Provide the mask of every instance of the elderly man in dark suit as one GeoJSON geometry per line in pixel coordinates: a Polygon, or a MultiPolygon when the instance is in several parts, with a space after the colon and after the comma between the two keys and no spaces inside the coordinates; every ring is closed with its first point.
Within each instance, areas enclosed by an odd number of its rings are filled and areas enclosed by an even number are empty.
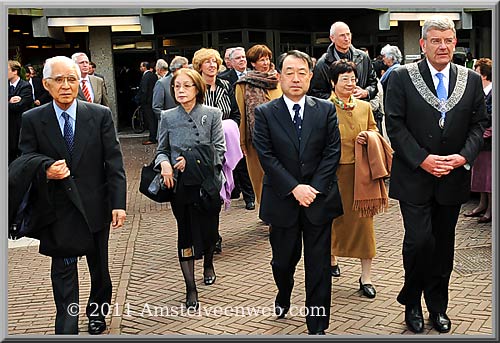
{"type": "Polygon", "coordinates": [[[223,72],[219,74],[219,77],[223,79],[228,81],[234,87],[235,82],[244,75],[246,74],[247,70],[247,62],[245,53],[245,49],[242,47],[235,47],[230,51],[229,56],[230,61],[232,67],[223,72]]]}
{"type": "Polygon", "coordinates": [[[423,331],[424,325],[421,303],[423,293],[432,325],[438,332],[448,332],[451,328],[451,322],[446,313],[448,304],[448,287],[453,265],[455,229],[461,205],[468,200],[470,192],[471,166],[479,153],[483,140],[482,136],[487,120],[480,76],[471,70],[451,63],[457,39],[453,21],[446,17],[436,16],[424,22],[420,44],[426,58],[393,70],[388,81],[386,107],[388,136],[395,151],[390,182],[390,196],[399,200],[405,231],[403,243],[403,263],[405,271],[405,281],[397,299],[405,308],[405,321],[409,330],[418,333],[423,331]]]}
{"type": "Polygon", "coordinates": [[[21,66],[19,62],[10,60],[8,62],[8,81],[9,85],[8,102],[8,163],[10,164],[19,154],[18,145],[19,137],[19,133],[21,126],[21,117],[23,112],[33,107],[33,97],[31,85],[27,81],[20,79],[21,66]]]}
{"type": "Polygon", "coordinates": [[[23,154],[36,153],[50,157],[54,161],[47,165],[45,175],[54,214],[51,223],[37,230],[40,241],[39,252],[52,257],[51,274],[53,292],[57,310],[55,324],[55,334],[78,334],[78,310],[71,306],[79,303],[79,289],[77,257],[85,254],[91,277],[91,288],[86,313],[89,318],[88,330],[90,334],[101,334],[106,328],[105,316],[110,308],[112,287],[108,264],[108,242],[110,228],[118,228],[122,226],[126,217],[126,181],[121,150],[109,108],[95,104],[77,100],[80,72],[74,61],[62,55],[47,60],[43,72],[43,84],[53,98],[52,102],[30,110],[23,115],[19,148],[23,154]]]}
{"type": "Polygon", "coordinates": [[[279,318],[283,318],[290,308],[290,299],[294,283],[293,278],[296,266],[301,256],[302,238],[304,243],[304,257],[307,313],[306,321],[309,334],[324,334],[329,325],[331,293],[330,254],[331,225],[334,218],[342,214],[342,206],[335,173],[340,159],[340,134],[334,105],[330,102],[306,96],[312,74],[312,60],[308,55],[299,51],[293,50],[280,57],[278,64],[281,86],[284,96],[259,106],[255,110],[254,144],[265,173],[263,182],[262,201],[260,208],[260,218],[271,225],[270,240],[272,251],[272,269],[278,292],[275,302],[275,311],[279,318]]]}

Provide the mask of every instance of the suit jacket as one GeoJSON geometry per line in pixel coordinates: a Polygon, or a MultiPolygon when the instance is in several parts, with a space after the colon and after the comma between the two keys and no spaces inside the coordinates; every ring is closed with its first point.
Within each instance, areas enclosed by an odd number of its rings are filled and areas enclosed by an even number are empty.
{"type": "Polygon", "coordinates": [[[38,77],[34,77],[32,78],[31,78],[34,94],[35,100],[39,100],[40,101],[40,105],[42,105],[51,101],[53,99],[52,98],[47,90],[43,87],[42,78],[38,77]]]}
{"type": "Polygon", "coordinates": [[[158,80],[155,85],[153,89],[153,94],[152,107],[153,111],[159,120],[161,116],[161,111],[173,108],[177,106],[170,92],[170,86],[172,78],[172,74],[170,74],[158,80]]]}
{"type": "Polygon", "coordinates": [[[239,79],[234,67],[223,72],[218,75],[219,78],[229,81],[230,85],[234,88],[234,86],[236,82],[239,79]]]}
{"type": "MultiPolygon", "coordinates": [[[[467,201],[470,194],[470,172],[462,167],[454,169],[449,175],[438,178],[426,172],[419,166],[429,154],[445,155],[461,154],[471,166],[479,152],[483,142],[482,136],[487,122],[483,90],[480,75],[468,69],[467,84],[464,95],[454,108],[447,112],[444,129],[440,129],[438,123],[441,113],[430,105],[422,98],[413,84],[405,67],[399,67],[392,72],[388,82],[386,100],[386,125],[391,144],[395,152],[393,161],[389,192],[390,197],[415,204],[422,204],[434,199],[439,203],[445,205],[457,205],[467,201]]],[[[426,59],[418,63],[418,68],[428,88],[437,95],[426,59]]],[[[457,65],[450,65],[449,97],[457,84],[457,65]]]]}
{"type": "MultiPolygon", "coordinates": [[[[88,75],[89,80],[94,94],[94,98],[93,103],[100,104],[109,107],[110,105],[107,95],[107,91],[105,83],[103,79],[92,75],[88,75]]],[[[80,85],[78,92],[78,99],[81,100],[86,101],[84,94],[80,85]]]]}
{"type": "Polygon", "coordinates": [[[315,225],[321,225],[326,224],[343,213],[341,201],[337,183],[336,171],[339,162],[341,150],[338,123],[334,106],[331,102],[306,96],[300,146],[296,131],[289,112],[282,97],[256,107],[255,112],[255,125],[253,142],[258,153],[260,162],[265,173],[263,182],[262,201],[260,208],[260,218],[264,221],[278,226],[287,227],[292,226],[298,221],[300,205],[291,192],[298,184],[309,184],[320,192],[310,207],[304,209],[309,221],[315,225]]]}
{"type": "Polygon", "coordinates": [[[139,98],[141,106],[148,110],[152,111],[153,91],[155,85],[159,78],[151,71],[146,71],[143,75],[140,82],[139,89],[139,98]]]}
{"type": "MultiPolygon", "coordinates": [[[[13,161],[19,154],[18,146],[19,138],[19,134],[21,126],[21,117],[23,113],[33,107],[33,99],[32,88],[29,82],[20,79],[12,94],[8,98],[9,101],[14,96],[21,96],[21,101],[14,103],[8,103],[8,135],[9,163],[13,161]]],[[[10,86],[9,82],[7,86],[10,86]]]]}
{"type": "Polygon", "coordinates": [[[73,158],[69,156],[52,103],[46,104],[26,112],[23,116],[20,142],[19,146],[23,154],[34,152],[42,154],[55,160],[66,159],[72,176],[63,180],[47,180],[52,188],[52,197],[56,220],[41,231],[44,235],[40,240],[40,253],[52,256],[75,256],[67,246],[88,240],[89,232],[97,232],[110,225],[112,209],[125,209],[126,201],[126,181],[121,150],[116,134],[110,109],[103,106],[77,100],[77,106],[73,158]]]}

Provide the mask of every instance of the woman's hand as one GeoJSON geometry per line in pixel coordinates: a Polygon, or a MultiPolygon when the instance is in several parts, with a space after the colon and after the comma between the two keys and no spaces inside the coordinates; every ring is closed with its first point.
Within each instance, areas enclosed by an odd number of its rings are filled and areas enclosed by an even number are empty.
{"type": "Polygon", "coordinates": [[[359,144],[363,145],[367,144],[367,140],[366,135],[362,134],[362,132],[361,132],[357,135],[356,139],[356,142],[359,144]]]}
{"type": "Polygon", "coordinates": [[[164,161],[160,163],[161,167],[161,175],[163,178],[164,184],[165,184],[167,188],[173,188],[174,186],[173,170],[171,165],[168,161],[164,161]]]}
{"type": "Polygon", "coordinates": [[[186,161],[184,157],[182,156],[180,156],[175,159],[178,161],[173,167],[181,172],[185,172],[184,171],[186,165],[186,161]]]}

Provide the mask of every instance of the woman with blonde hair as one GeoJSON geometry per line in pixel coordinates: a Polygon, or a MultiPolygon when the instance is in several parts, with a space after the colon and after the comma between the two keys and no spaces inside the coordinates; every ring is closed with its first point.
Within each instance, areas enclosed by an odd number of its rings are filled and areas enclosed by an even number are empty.
{"type": "Polygon", "coordinates": [[[257,203],[260,203],[261,198],[263,177],[264,173],[259,161],[257,153],[253,145],[252,140],[254,125],[254,111],[256,106],[268,102],[281,96],[282,92],[278,82],[278,78],[277,73],[271,61],[272,57],[272,52],[266,45],[253,45],[246,53],[246,57],[253,70],[250,71],[236,82],[235,94],[241,117],[240,126],[240,136],[241,148],[246,158],[247,167],[248,171],[256,198],[257,203]]]}

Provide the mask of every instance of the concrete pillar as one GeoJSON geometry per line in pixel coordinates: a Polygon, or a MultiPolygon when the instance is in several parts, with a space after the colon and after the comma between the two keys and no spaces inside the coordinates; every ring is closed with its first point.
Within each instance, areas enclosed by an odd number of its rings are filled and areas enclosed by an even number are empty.
{"type": "Polygon", "coordinates": [[[111,27],[89,27],[89,52],[90,54],[89,59],[95,63],[97,67],[97,73],[103,76],[105,80],[107,89],[107,93],[110,104],[110,106],[113,116],[115,127],[117,127],[118,123],[117,111],[115,78],[111,34],[111,27]]]}
{"type": "Polygon", "coordinates": [[[406,60],[405,56],[410,55],[420,55],[421,50],[420,48],[419,41],[421,34],[421,28],[418,21],[405,21],[398,24],[403,26],[403,45],[402,50],[404,61],[404,63],[408,63],[414,61],[412,60],[410,61],[406,60]]]}

